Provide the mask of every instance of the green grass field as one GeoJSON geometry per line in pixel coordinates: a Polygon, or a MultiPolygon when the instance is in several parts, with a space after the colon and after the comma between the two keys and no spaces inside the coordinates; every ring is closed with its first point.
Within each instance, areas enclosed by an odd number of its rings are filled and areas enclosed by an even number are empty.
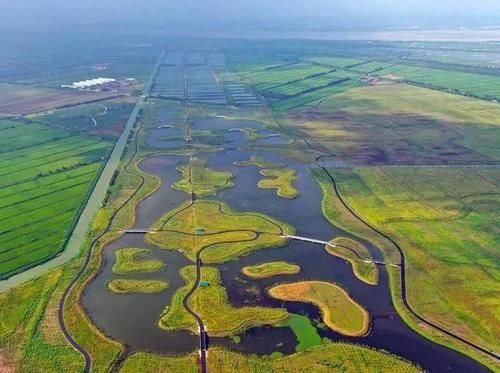
{"type": "Polygon", "coordinates": [[[311,303],[320,308],[324,322],[331,329],[345,335],[352,336],[360,336],[366,334],[368,330],[370,317],[367,311],[347,294],[343,289],[336,285],[327,282],[317,281],[302,281],[300,282],[277,285],[267,290],[270,296],[281,300],[311,303]]]}
{"type": "Polygon", "coordinates": [[[54,129],[38,124],[5,120],[0,122],[0,237],[2,241],[0,252],[0,279],[30,266],[44,261],[56,254],[63,244],[76,217],[80,207],[84,203],[89,190],[99,171],[103,160],[110,150],[110,143],[94,138],[73,134],[68,131],[54,129]]]}
{"type": "Polygon", "coordinates": [[[249,356],[218,348],[211,349],[208,361],[210,370],[223,373],[238,372],[250,372],[254,373],[267,372],[273,373],[284,372],[288,373],[309,371],[314,372],[385,372],[389,373],[398,372],[416,372],[420,371],[417,367],[402,359],[388,353],[360,346],[344,343],[329,343],[324,345],[317,346],[295,354],[278,358],[249,356]]]}
{"type": "Polygon", "coordinates": [[[393,65],[375,72],[380,76],[387,76],[396,79],[402,79],[406,81],[413,82],[436,88],[453,91],[465,95],[469,95],[491,99],[496,99],[500,98],[500,77],[495,76],[464,72],[439,69],[407,65],[393,65]]]}
{"type": "Polygon", "coordinates": [[[430,167],[408,168],[381,167],[377,168],[358,168],[351,170],[332,170],[347,201],[368,221],[393,236],[403,247],[407,261],[407,281],[409,301],[418,312],[435,322],[477,343],[493,350],[497,347],[497,336],[500,332],[499,325],[500,288],[497,280],[500,275],[497,264],[499,245],[497,228],[500,224],[497,212],[500,206],[499,174],[496,168],[480,167],[456,168],[430,167]]]}

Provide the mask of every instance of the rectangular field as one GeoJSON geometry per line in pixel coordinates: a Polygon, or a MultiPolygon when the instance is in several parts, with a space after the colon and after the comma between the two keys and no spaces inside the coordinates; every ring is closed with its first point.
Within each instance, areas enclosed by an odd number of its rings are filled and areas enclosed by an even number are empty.
{"type": "Polygon", "coordinates": [[[490,99],[500,99],[500,76],[486,75],[473,73],[430,68],[416,66],[397,64],[375,71],[378,76],[388,76],[397,79],[402,79],[408,81],[430,86],[431,87],[454,91],[461,94],[475,96],[490,99]]]}
{"type": "Polygon", "coordinates": [[[2,120],[0,126],[0,278],[5,278],[17,272],[48,259],[56,254],[62,246],[98,172],[104,159],[110,150],[111,144],[100,139],[84,136],[61,129],[56,129],[34,123],[8,120],[2,120]]]}

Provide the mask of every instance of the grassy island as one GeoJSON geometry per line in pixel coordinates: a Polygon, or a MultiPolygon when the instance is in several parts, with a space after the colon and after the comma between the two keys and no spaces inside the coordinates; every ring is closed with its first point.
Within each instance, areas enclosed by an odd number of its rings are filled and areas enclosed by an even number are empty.
{"type": "Polygon", "coordinates": [[[124,279],[116,279],[108,282],[108,288],[114,293],[118,294],[139,293],[158,293],[163,291],[168,288],[168,283],[164,281],[158,280],[146,280],[124,279]]]}
{"type": "Polygon", "coordinates": [[[251,156],[249,160],[241,161],[237,161],[233,163],[235,166],[242,167],[254,166],[260,168],[266,169],[277,168],[281,168],[285,167],[285,165],[278,163],[273,163],[260,156],[253,156],[255,155],[251,156]]]}
{"type": "Polygon", "coordinates": [[[164,268],[164,263],[158,259],[142,259],[151,253],[151,250],[147,249],[133,248],[124,248],[116,251],[115,253],[116,261],[112,269],[114,274],[143,273],[155,272],[164,268]]]}
{"type": "Polygon", "coordinates": [[[188,164],[180,166],[177,169],[181,172],[182,178],[172,185],[173,188],[187,193],[195,193],[196,195],[201,197],[215,194],[218,189],[223,188],[228,188],[234,186],[231,180],[233,176],[231,172],[213,170],[207,167],[207,163],[203,160],[193,160],[188,164]]]}
{"type": "Polygon", "coordinates": [[[203,249],[202,257],[203,261],[208,263],[223,262],[248,253],[256,249],[281,246],[288,241],[281,236],[294,231],[291,226],[262,214],[248,212],[242,213],[231,210],[227,204],[217,201],[197,201],[185,203],[178,208],[169,212],[151,227],[160,231],[147,234],[148,241],[162,248],[172,250],[181,250],[185,256],[194,261],[196,254],[203,249]]]}
{"type": "Polygon", "coordinates": [[[258,184],[259,188],[266,189],[277,189],[277,194],[281,197],[289,199],[293,199],[299,197],[299,191],[295,188],[293,184],[297,177],[297,171],[289,169],[283,168],[275,168],[271,169],[264,169],[260,170],[260,174],[268,178],[260,180],[258,184]]]}
{"type": "Polygon", "coordinates": [[[259,279],[280,275],[291,274],[296,274],[300,272],[300,268],[298,265],[289,263],[282,261],[275,262],[269,262],[251,266],[247,266],[242,269],[242,273],[249,277],[259,279]]]}
{"type": "Polygon", "coordinates": [[[317,281],[303,281],[300,282],[278,285],[269,289],[268,292],[274,298],[286,301],[291,301],[311,303],[319,307],[326,325],[333,330],[345,335],[352,336],[360,336],[367,333],[369,326],[369,315],[367,311],[350,297],[347,292],[338,286],[327,282],[317,281]]]}
{"type": "MultiPolygon", "coordinates": [[[[221,285],[219,271],[212,267],[202,267],[202,281],[207,282],[207,286],[197,288],[189,302],[189,306],[204,320],[208,333],[212,336],[229,336],[240,333],[249,328],[264,325],[271,325],[276,324],[286,319],[288,315],[287,310],[255,306],[236,308],[229,304],[226,289],[221,285]]],[[[181,288],[174,294],[171,305],[167,307],[159,321],[160,327],[167,330],[186,329],[198,334],[198,326],[195,320],[185,309],[182,302],[187,293],[193,286],[196,276],[196,269],[193,265],[182,269],[180,273],[186,282],[185,286],[181,288]]]]}

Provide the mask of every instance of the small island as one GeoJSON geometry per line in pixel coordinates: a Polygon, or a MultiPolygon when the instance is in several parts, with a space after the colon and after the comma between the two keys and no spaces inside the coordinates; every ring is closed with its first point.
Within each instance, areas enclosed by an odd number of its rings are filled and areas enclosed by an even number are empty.
{"type": "Polygon", "coordinates": [[[280,275],[287,275],[296,274],[300,272],[300,268],[298,265],[289,263],[282,261],[275,262],[271,262],[259,264],[251,266],[246,266],[242,269],[242,273],[247,276],[256,279],[260,279],[280,275]]]}
{"type": "Polygon", "coordinates": [[[339,333],[349,336],[361,336],[367,334],[369,327],[369,314],[365,309],[349,296],[349,294],[342,288],[332,283],[320,281],[302,281],[298,282],[278,285],[268,289],[269,295],[279,300],[310,303],[320,308],[324,323],[331,329],[339,333]]]}
{"type": "Polygon", "coordinates": [[[116,279],[109,282],[107,286],[113,293],[118,294],[143,293],[159,293],[165,291],[168,287],[168,283],[164,281],[158,280],[146,280],[124,279],[116,279]]]}

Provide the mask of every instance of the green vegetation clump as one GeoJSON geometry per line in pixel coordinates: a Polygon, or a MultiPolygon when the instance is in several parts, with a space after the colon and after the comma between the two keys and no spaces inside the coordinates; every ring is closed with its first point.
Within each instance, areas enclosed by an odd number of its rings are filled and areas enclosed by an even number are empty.
{"type": "MultiPolygon", "coordinates": [[[[221,284],[219,272],[215,267],[202,267],[201,281],[207,282],[207,286],[197,288],[189,301],[189,305],[204,321],[208,333],[212,336],[229,336],[240,333],[249,328],[264,325],[274,325],[287,318],[287,310],[262,307],[248,307],[234,308],[229,303],[226,290],[221,284]]],[[[185,309],[182,302],[189,290],[193,287],[196,276],[196,267],[190,266],[182,269],[180,273],[186,282],[185,286],[177,290],[172,299],[172,304],[166,308],[159,321],[159,326],[165,330],[186,329],[198,334],[198,326],[195,320],[185,309]]]]}
{"type": "Polygon", "coordinates": [[[420,372],[421,370],[408,361],[386,352],[348,343],[330,343],[314,347],[288,356],[266,357],[250,356],[215,347],[210,349],[210,357],[208,361],[208,367],[210,371],[225,373],[240,372],[258,373],[262,372],[279,373],[291,373],[308,371],[313,372],[370,372],[401,373],[420,372]]]}
{"type": "Polygon", "coordinates": [[[242,269],[242,273],[249,277],[259,279],[280,275],[292,274],[296,274],[300,272],[300,266],[282,261],[275,262],[269,262],[251,266],[247,266],[242,269]]]}
{"type": "Polygon", "coordinates": [[[356,277],[368,284],[375,285],[378,283],[378,269],[368,249],[364,245],[357,241],[346,237],[338,237],[330,241],[330,245],[325,246],[326,251],[332,255],[337,256],[346,260],[351,264],[354,273],[356,277]]]}
{"type": "Polygon", "coordinates": [[[1,157],[0,162],[0,239],[2,247],[0,251],[0,279],[9,277],[28,268],[46,261],[55,256],[63,247],[81,208],[85,202],[94,181],[99,172],[103,159],[110,150],[110,143],[99,139],[80,135],[61,129],[56,129],[33,123],[27,124],[20,121],[0,120],[1,135],[0,140],[1,157]]]}
{"type": "Polygon", "coordinates": [[[280,168],[281,169],[276,168],[272,169],[264,169],[260,170],[260,174],[269,178],[263,179],[259,181],[258,186],[264,189],[270,189],[274,188],[277,189],[277,194],[281,197],[289,199],[297,198],[299,194],[298,190],[294,187],[293,183],[297,178],[297,171],[288,169],[280,168]]]}
{"type": "Polygon", "coordinates": [[[170,211],[151,227],[157,231],[148,233],[146,237],[148,241],[162,248],[172,250],[181,250],[185,256],[194,261],[197,253],[203,249],[202,257],[204,262],[210,263],[223,262],[261,248],[281,246],[287,242],[283,235],[292,234],[293,228],[284,223],[262,214],[246,212],[242,213],[231,210],[225,203],[217,201],[199,201],[192,203],[185,203],[177,209],[170,211]]]}
{"type": "Polygon", "coordinates": [[[116,251],[115,253],[116,261],[112,269],[115,274],[142,273],[156,272],[164,268],[164,263],[158,259],[143,259],[143,257],[150,254],[151,250],[147,249],[133,248],[124,248],[116,251]]]}
{"type": "Polygon", "coordinates": [[[286,167],[285,166],[285,165],[278,163],[274,163],[267,160],[264,157],[252,155],[249,160],[239,161],[235,161],[234,164],[235,166],[244,167],[250,166],[254,166],[265,169],[280,168],[286,167]]]}
{"type": "Polygon", "coordinates": [[[291,314],[281,325],[290,327],[293,331],[296,337],[297,337],[298,343],[295,349],[298,353],[306,350],[314,346],[319,345],[323,342],[321,336],[317,333],[317,329],[313,325],[308,317],[303,315],[291,314]]]}
{"type": "Polygon", "coordinates": [[[168,283],[164,281],[158,280],[146,280],[124,279],[114,279],[109,282],[107,286],[114,293],[118,294],[141,293],[157,293],[162,292],[168,288],[168,283]]]}
{"type": "Polygon", "coordinates": [[[177,169],[182,173],[182,179],[172,185],[173,188],[188,193],[195,193],[197,196],[202,197],[215,194],[218,189],[231,187],[233,184],[231,180],[233,176],[231,172],[218,171],[207,168],[206,162],[202,160],[191,160],[189,164],[181,166],[177,169]]]}
{"type": "Polygon", "coordinates": [[[338,286],[327,282],[319,281],[302,281],[300,282],[278,285],[268,289],[268,293],[274,298],[286,301],[291,301],[311,303],[319,307],[326,325],[333,330],[345,335],[352,336],[360,336],[368,333],[369,323],[369,315],[366,310],[349,296],[347,292],[338,286]]]}

